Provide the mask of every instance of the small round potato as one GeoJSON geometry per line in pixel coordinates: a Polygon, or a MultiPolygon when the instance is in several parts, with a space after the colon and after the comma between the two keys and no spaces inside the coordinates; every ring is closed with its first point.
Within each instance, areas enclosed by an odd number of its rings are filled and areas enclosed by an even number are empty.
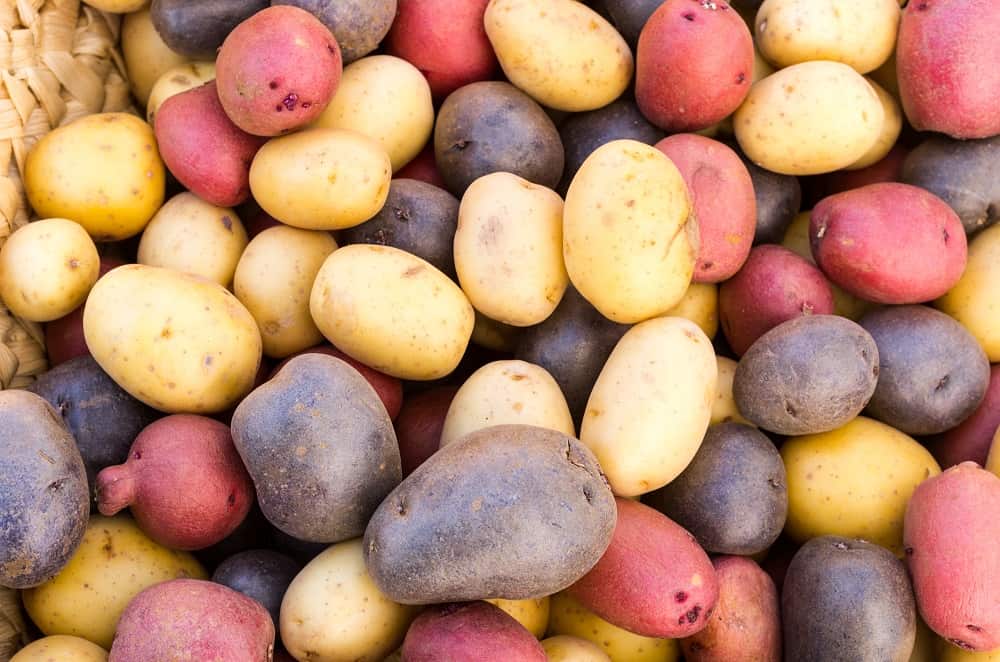
{"type": "Polygon", "coordinates": [[[168,268],[202,277],[227,287],[231,283],[238,262],[247,244],[247,234],[239,218],[232,209],[215,206],[187,191],[173,197],[163,205],[144,230],[138,248],[137,261],[141,264],[168,268]]]}
{"type": "Polygon", "coordinates": [[[154,84],[146,104],[146,115],[149,125],[155,125],[155,116],[160,107],[168,98],[204,84],[215,78],[215,66],[214,61],[201,61],[182,64],[172,68],[162,74],[154,84]]]}
{"type": "Polygon", "coordinates": [[[718,286],[713,283],[696,283],[692,282],[680,302],[667,312],[664,316],[682,317],[696,323],[710,339],[715,337],[719,327],[718,286]]]}
{"type": "Polygon", "coordinates": [[[33,222],[21,227],[9,237],[0,252],[0,296],[12,313],[25,319],[39,322],[50,321],[67,315],[81,304],[98,278],[100,265],[97,249],[87,232],[78,224],[60,217],[33,222]]]}
{"type": "Polygon", "coordinates": [[[867,76],[868,83],[875,91],[882,105],[884,116],[881,132],[875,143],[859,160],[849,166],[845,167],[845,170],[859,170],[875,164],[887,156],[895,145],[902,129],[903,120],[902,111],[898,101],[882,87],[871,78],[867,76]]]}
{"type": "Polygon", "coordinates": [[[968,245],[967,263],[963,274],[957,283],[942,297],[936,302],[936,307],[957,320],[974,336],[986,353],[991,363],[1000,362],[1000,319],[997,314],[1000,309],[1000,289],[994,286],[1000,276],[1000,225],[994,225],[975,235],[968,245]]]}
{"type": "Polygon", "coordinates": [[[34,641],[10,658],[10,662],[107,662],[108,654],[105,650],[93,643],[83,638],[66,635],[54,635],[34,641]]]}
{"type": "Polygon", "coordinates": [[[545,639],[541,642],[549,662],[611,662],[611,659],[600,646],[590,641],[569,635],[557,635],[545,639]]]}
{"type": "Polygon", "coordinates": [[[544,635],[548,625],[550,609],[550,598],[546,596],[541,598],[519,600],[491,599],[485,600],[498,607],[516,620],[537,638],[541,639],[544,635]]]}
{"type": "Polygon", "coordinates": [[[127,14],[122,22],[121,47],[131,90],[139,103],[145,105],[157,80],[167,71],[188,62],[188,58],[170,49],[162,39],[152,22],[149,7],[127,14]]]}

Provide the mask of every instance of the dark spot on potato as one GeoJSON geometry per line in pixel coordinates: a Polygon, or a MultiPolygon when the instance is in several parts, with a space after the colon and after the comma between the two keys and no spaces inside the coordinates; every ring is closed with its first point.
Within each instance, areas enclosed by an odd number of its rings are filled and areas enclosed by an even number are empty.
{"type": "Polygon", "coordinates": [[[401,499],[396,505],[397,514],[402,517],[407,514],[407,509],[405,500],[401,499]]]}
{"type": "Polygon", "coordinates": [[[592,503],[594,496],[592,488],[589,486],[584,486],[582,489],[584,496],[588,503],[592,503]]]}
{"type": "Polygon", "coordinates": [[[525,375],[516,373],[511,375],[510,376],[511,381],[517,382],[522,381],[527,378],[525,375]]]}
{"type": "Polygon", "coordinates": [[[698,618],[702,610],[702,606],[695,606],[684,615],[688,623],[694,623],[698,618]]]}
{"type": "Polygon", "coordinates": [[[695,14],[692,12],[687,12],[683,14],[682,13],[682,17],[688,21],[692,22],[695,21],[695,14]]]}
{"type": "Polygon", "coordinates": [[[688,598],[687,592],[679,591],[674,596],[675,602],[680,603],[685,603],[688,598]]]}
{"type": "Polygon", "coordinates": [[[904,551],[905,555],[910,556],[912,556],[914,552],[914,548],[907,546],[909,547],[905,547],[904,551]]]}
{"type": "Polygon", "coordinates": [[[172,331],[167,327],[164,327],[161,331],[160,336],[165,339],[169,339],[172,335],[172,331]]]}
{"type": "Polygon", "coordinates": [[[424,265],[414,265],[406,270],[403,274],[403,278],[410,278],[418,274],[424,270],[424,265]]]}
{"type": "Polygon", "coordinates": [[[459,140],[454,143],[449,149],[452,151],[461,151],[465,149],[472,142],[467,140],[459,140]]]}
{"type": "Polygon", "coordinates": [[[279,104],[275,106],[275,111],[278,112],[282,112],[284,109],[282,105],[280,104],[279,104]]]}
{"type": "Polygon", "coordinates": [[[79,267],[79,260],[75,258],[73,258],[69,260],[67,264],[70,269],[75,269],[79,267]]]}
{"type": "Polygon", "coordinates": [[[139,460],[142,458],[142,454],[141,452],[137,452],[133,454],[133,459],[138,460],[139,460]]]}
{"type": "Polygon", "coordinates": [[[227,215],[221,217],[221,222],[227,231],[232,232],[233,223],[231,218],[227,215]]]}
{"type": "Polygon", "coordinates": [[[210,355],[205,355],[203,362],[205,366],[211,366],[214,360],[212,356],[210,355]]]}
{"type": "Polygon", "coordinates": [[[768,483],[772,488],[779,489],[782,487],[782,482],[774,478],[772,478],[768,480],[768,483]]]}
{"type": "Polygon", "coordinates": [[[635,200],[629,200],[625,203],[626,205],[626,207],[631,208],[635,205],[635,200]]]}
{"type": "Polygon", "coordinates": [[[293,111],[298,102],[299,98],[297,94],[291,91],[282,101],[282,103],[287,110],[293,111]]]}
{"type": "Polygon", "coordinates": [[[279,86],[279,81],[276,79],[269,82],[269,88],[273,90],[278,88],[279,86]]]}
{"type": "Polygon", "coordinates": [[[311,107],[311,102],[302,102],[301,105],[302,109],[306,110],[307,109],[311,107]]]}
{"type": "Polygon", "coordinates": [[[956,646],[965,650],[973,650],[974,646],[962,640],[956,638],[952,638],[947,640],[956,646]]]}
{"type": "Polygon", "coordinates": [[[849,549],[848,545],[846,543],[839,541],[833,543],[833,547],[841,551],[845,551],[849,549]]]}
{"type": "Polygon", "coordinates": [[[945,375],[938,381],[934,389],[935,392],[938,392],[946,388],[949,383],[950,379],[950,375],[945,375]]]}
{"type": "MultiPolygon", "coordinates": [[[[61,478],[49,484],[48,488],[50,491],[57,492],[61,490],[67,480],[66,478],[61,478]]],[[[969,625],[970,629],[974,626],[970,626],[969,625]]]]}
{"type": "Polygon", "coordinates": [[[789,416],[796,417],[798,412],[794,406],[790,403],[786,401],[784,404],[785,411],[789,416]]]}
{"type": "Polygon", "coordinates": [[[929,9],[930,3],[928,2],[920,2],[915,5],[916,10],[920,11],[924,11],[928,9],[929,9]]]}
{"type": "Polygon", "coordinates": [[[230,506],[234,505],[236,501],[236,496],[235,492],[231,492],[228,496],[227,500],[227,504],[230,506]]]}
{"type": "Polygon", "coordinates": [[[737,74],[736,79],[736,84],[742,84],[746,81],[747,77],[746,77],[745,73],[741,72],[737,74]]]}

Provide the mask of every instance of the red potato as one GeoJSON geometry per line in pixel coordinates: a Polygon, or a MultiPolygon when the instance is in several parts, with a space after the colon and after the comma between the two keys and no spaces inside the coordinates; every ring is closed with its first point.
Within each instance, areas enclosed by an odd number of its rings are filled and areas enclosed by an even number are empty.
{"type": "Polygon", "coordinates": [[[1000,115],[996,109],[996,101],[1000,96],[1000,69],[992,65],[1000,60],[1000,6],[993,0],[912,0],[903,12],[899,30],[896,55],[897,76],[903,109],[911,125],[919,131],[936,131],[961,139],[990,137],[1000,133],[1000,115]]]}
{"type": "MultiPolygon", "coordinates": [[[[50,369],[71,359],[90,354],[84,338],[83,325],[83,314],[84,304],[80,306],[67,315],[45,324],[45,338],[46,348],[50,369]]],[[[100,257],[99,277],[118,266],[122,266],[126,262],[112,257],[100,257]]]]}
{"type": "Polygon", "coordinates": [[[740,157],[730,148],[722,143],[696,134],[677,134],[661,140],[654,146],[665,154],[679,169],[691,195],[695,216],[698,222],[700,241],[693,281],[703,283],[718,283],[732,277],[742,266],[750,252],[756,229],[756,199],[750,174],[740,157]]]}
{"type": "Polygon", "coordinates": [[[445,418],[449,407],[458,389],[453,386],[440,386],[406,398],[399,414],[395,421],[395,429],[400,451],[404,478],[440,448],[440,440],[445,418]]]}
{"type": "Polygon", "coordinates": [[[729,662],[750,657],[757,662],[781,662],[782,645],[779,597],[773,581],[753,560],[737,556],[723,556],[712,559],[719,585],[719,597],[716,607],[703,630],[689,638],[683,639],[680,643],[686,662],[729,662]]]}
{"type": "Polygon", "coordinates": [[[224,41],[216,61],[216,71],[219,99],[229,118],[244,131],[259,136],[276,136],[303,126],[316,119],[328,105],[339,85],[343,67],[340,48],[335,38],[328,28],[309,12],[291,5],[278,5],[264,9],[238,25],[224,41]]]}
{"type": "Polygon", "coordinates": [[[921,483],[914,492],[906,508],[903,536],[906,556],[919,609],[925,623],[936,633],[963,649],[974,651],[988,651],[1000,647],[1000,599],[997,582],[1000,577],[1000,549],[996,544],[1000,536],[1000,478],[970,462],[965,462],[921,483]]]}
{"type": "Polygon", "coordinates": [[[498,607],[485,601],[431,606],[415,619],[407,632],[402,648],[402,659],[406,662],[492,662],[502,658],[506,662],[546,662],[547,658],[543,648],[536,638],[516,620],[498,607]]]}
{"type": "Polygon", "coordinates": [[[180,550],[202,549],[221,541],[236,529],[248,514],[254,500],[254,486],[236,450],[228,427],[216,420],[199,416],[182,414],[165,417],[149,425],[136,437],[125,463],[108,467],[98,473],[96,487],[98,507],[102,515],[111,516],[128,507],[139,526],[151,539],[169,548],[180,550]]]}
{"type": "Polygon", "coordinates": [[[754,248],[740,271],[719,287],[719,317],[724,334],[732,350],[740,357],[762,335],[783,322],[802,315],[821,314],[834,314],[834,299],[829,283],[822,273],[805,259],[784,247],[768,244],[763,244],[754,248]]]}
{"type": "Polygon", "coordinates": [[[435,99],[442,100],[454,90],[473,82],[491,80],[497,72],[498,62],[485,31],[484,16],[489,0],[399,0],[396,17],[386,40],[387,52],[411,62],[426,77],[435,99]]]}
{"type": "Polygon", "coordinates": [[[958,281],[964,270],[967,257],[967,240],[960,218],[946,203],[924,189],[902,183],[880,183],[827,197],[813,209],[810,220],[810,246],[817,264],[827,277],[846,291],[868,301],[886,304],[912,304],[926,302],[943,295],[958,281]]]}
{"type": "Polygon", "coordinates": [[[677,638],[691,636],[705,627],[718,599],[719,587],[710,559],[689,532],[653,508],[632,500],[616,497],[618,518],[610,546],[595,567],[569,588],[569,593],[587,608],[614,625],[644,636],[664,638],[677,638]]]}
{"type": "Polygon", "coordinates": [[[959,425],[928,442],[927,446],[943,469],[968,461],[984,466],[987,458],[994,434],[1000,424],[1000,364],[991,367],[989,384],[983,401],[973,414],[959,425]]]}
{"type": "Polygon", "coordinates": [[[697,131],[719,122],[737,109],[749,92],[754,66],[754,53],[752,37],[745,22],[724,0],[697,2],[690,0],[667,0],[649,18],[640,35],[637,48],[635,90],[636,100],[642,114],[652,123],[668,132],[697,131]]]}
{"type": "Polygon", "coordinates": [[[428,183],[446,190],[446,185],[437,167],[433,142],[432,140],[416,157],[394,174],[395,179],[414,179],[428,183]]]}
{"type": "Polygon", "coordinates": [[[902,181],[903,166],[910,149],[897,143],[883,159],[865,168],[857,170],[841,170],[818,176],[801,178],[804,190],[804,208],[809,209],[825,197],[872,184],[902,181]]]}
{"type": "Polygon", "coordinates": [[[200,198],[216,206],[231,207],[241,203],[249,197],[249,168],[254,156],[266,140],[244,132],[231,122],[219,101],[215,81],[168,98],[161,106],[156,116],[155,133],[160,152],[165,164],[179,182],[200,198]]]}
{"type": "Polygon", "coordinates": [[[267,611],[256,601],[227,587],[207,581],[187,579],[176,579],[151,586],[132,599],[122,614],[108,659],[109,662],[133,662],[163,660],[193,660],[219,662],[270,662],[273,656],[275,628],[267,611]]]}

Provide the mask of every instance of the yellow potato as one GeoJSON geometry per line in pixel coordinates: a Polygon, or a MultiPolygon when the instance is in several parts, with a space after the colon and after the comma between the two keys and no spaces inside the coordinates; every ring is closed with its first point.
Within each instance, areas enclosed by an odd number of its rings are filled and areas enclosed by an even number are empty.
{"type": "Polygon", "coordinates": [[[847,170],[858,170],[874,164],[881,160],[888,154],[895,144],[902,130],[903,118],[899,102],[888,92],[879,85],[871,78],[866,79],[878,96],[883,108],[884,116],[883,125],[879,137],[873,146],[856,162],[845,168],[847,170]]]}
{"type": "Polygon", "coordinates": [[[870,78],[874,80],[883,88],[891,94],[898,103],[901,99],[896,67],[896,54],[894,50],[889,59],[881,66],[870,74],[870,78]]]}
{"type": "Polygon", "coordinates": [[[710,339],[716,335],[719,326],[718,305],[718,285],[710,283],[691,283],[680,302],[663,316],[681,317],[696,323],[710,339]]]}
{"type": "Polygon", "coordinates": [[[69,562],[55,578],[37,587],[22,591],[24,606],[32,620],[45,635],[64,634],[84,638],[105,649],[110,649],[119,618],[129,601],[144,589],[161,582],[178,578],[209,579],[206,571],[191,554],[168,549],[150,540],[127,515],[110,518],[92,514],[83,540],[69,562]]]}
{"type": "Polygon", "coordinates": [[[916,620],[916,634],[914,647],[908,662],[939,662],[938,649],[938,643],[939,639],[927,626],[918,613],[916,620]]]}
{"type": "Polygon", "coordinates": [[[100,268],[98,251],[86,230],[76,223],[65,219],[53,218],[37,221],[21,227],[9,237],[0,252],[0,298],[14,314],[25,319],[38,322],[50,321],[65,316],[83,303],[98,277],[100,268]]]}
{"type": "Polygon", "coordinates": [[[249,243],[239,260],[233,282],[235,295],[254,317],[261,333],[264,354],[274,358],[284,358],[294,353],[321,343],[323,338],[309,311],[309,300],[313,283],[324,261],[338,246],[329,232],[304,230],[287,226],[276,226],[264,230],[249,243]]]}
{"type": "Polygon", "coordinates": [[[997,441],[1000,439],[1000,427],[993,436],[986,463],[984,468],[998,476],[1000,476],[1000,442],[997,441]]]}
{"type": "Polygon", "coordinates": [[[698,248],[698,232],[687,187],[676,166],[658,149],[633,140],[616,140],[599,147],[584,162],[569,186],[564,209],[563,248],[565,262],[570,279],[581,295],[606,317],[620,323],[634,323],[664,314],[681,301],[690,284],[698,248]]]}
{"type": "Polygon", "coordinates": [[[138,399],[164,412],[209,413],[220,412],[232,406],[252,388],[261,358],[261,338],[253,317],[233,295],[220,285],[198,277],[167,269],[142,265],[127,265],[113,270],[100,279],[91,292],[85,308],[83,323],[86,342],[96,361],[123,388],[138,399]]]}
{"type": "Polygon", "coordinates": [[[1000,280],[1000,225],[994,225],[981,231],[970,240],[966,268],[962,276],[952,289],[935,303],[937,308],[956,319],[974,336],[983,348],[992,364],[1000,361],[1000,289],[996,285],[1000,280]]]}
{"type": "Polygon", "coordinates": [[[556,430],[575,437],[574,424],[566,401],[557,383],[547,371],[539,366],[519,360],[502,360],[489,363],[479,369],[464,382],[455,395],[444,421],[440,442],[442,447],[474,431],[495,425],[514,424],[532,425],[556,430]]]}
{"type": "Polygon", "coordinates": [[[883,423],[864,417],[860,417],[831,432],[790,438],[780,450],[786,469],[789,505],[785,531],[794,539],[802,543],[816,536],[833,535],[863,539],[883,546],[898,555],[902,555],[903,518],[909,497],[921,482],[940,473],[940,467],[928,451],[911,437],[883,423]]]}
{"type": "Polygon", "coordinates": [[[757,12],[755,23],[755,41],[765,58],[780,68],[809,61],[822,60],[841,62],[863,74],[874,70],[886,61],[894,50],[900,16],[899,0],[765,0],[757,12]]]}
{"type": "Polygon", "coordinates": [[[429,140],[434,127],[434,110],[431,92],[428,82],[418,69],[404,59],[388,55],[374,55],[357,60],[345,67],[336,94],[322,114],[311,126],[317,127],[352,130],[365,135],[380,143],[390,158],[393,171],[397,171],[415,157],[429,140]]]}
{"type": "Polygon", "coordinates": [[[154,84],[146,104],[146,116],[149,124],[155,126],[155,114],[163,103],[171,97],[209,82],[215,78],[215,61],[200,61],[198,62],[190,62],[176,66],[163,73],[154,84]]]}
{"type": "Polygon", "coordinates": [[[724,357],[716,356],[718,373],[716,392],[711,414],[711,425],[727,422],[734,422],[753,426],[754,424],[744,418],[735,403],[732,390],[736,368],[738,364],[735,360],[724,357]]]}
{"type": "Polygon", "coordinates": [[[121,49],[132,92],[141,105],[145,105],[149,98],[152,88],[161,75],[172,68],[187,62],[188,58],[173,51],[164,43],[152,23],[149,7],[126,15],[122,23],[121,38],[121,49]]]}
{"type": "Polygon", "coordinates": [[[138,117],[124,113],[104,113],[82,117],[49,133],[36,144],[26,158],[24,184],[30,203],[38,216],[67,218],[81,224],[96,241],[116,241],[139,234],[163,203],[165,187],[165,167],[159,155],[152,128],[138,117]]]}
{"type": "Polygon", "coordinates": [[[621,496],[635,496],[655,490],[669,483],[686,468],[698,450],[709,424],[717,387],[716,357],[711,342],[698,326],[686,319],[666,317],[640,323],[625,333],[610,355],[591,392],[581,426],[580,440],[595,453],[615,494],[621,496]]]}
{"type": "Polygon", "coordinates": [[[753,69],[752,73],[751,84],[755,83],[772,74],[775,70],[760,53],[759,49],[755,44],[753,69]]]}
{"type": "Polygon", "coordinates": [[[462,198],[454,242],[455,267],[460,285],[475,308],[488,317],[512,326],[531,326],[542,322],[555,310],[569,282],[562,256],[563,200],[553,191],[509,173],[497,172],[479,178],[470,185],[462,198]]]}
{"type": "Polygon", "coordinates": [[[317,275],[310,297],[310,313],[323,335],[342,351],[377,370],[403,379],[432,380],[448,375],[456,368],[468,345],[474,324],[473,308],[460,288],[444,274],[425,261],[407,252],[390,247],[358,244],[338,249],[328,257],[317,275]]]}
{"type": "Polygon", "coordinates": [[[591,8],[574,0],[492,0],[487,7],[484,18],[485,30],[506,76],[511,82],[543,105],[560,111],[577,112],[599,109],[617,99],[627,88],[634,70],[634,61],[628,45],[612,25],[591,8]]]}
{"type": "Polygon", "coordinates": [[[878,140],[883,128],[884,112],[878,95],[865,78],[845,64],[827,61],[811,61],[782,69],[753,85],[746,99],[734,115],[735,135],[745,154],[755,163],[771,171],[792,175],[810,175],[826,173],[849,166],[863,157],[878,140]]]}
{"type": "Polygon", "coordinates": [[[517,327],[510,326],[489,318],[475,310],[475,321],[472,333],[471,342],[482,347],[496,351],[514,353],[521,329],[517,327]]]}
{"type": "Polygon", "coordinates": [[[490,599],[485,601],[494,604],[516,620],[537,638],[541,639],[544,635],[548,625],[550,609],[550,598],[547,596],[536,599],[515,600],[497,599],[490,599]]]}
{"type": "Polygon", "coordinates": [[[134,12],[144,8],[148,5],[150,0],[86,0],[85,4],[102,11],[113,13],[123,13],[134,12]]]}
{"type": "Polygon", "coordinates": [[[679,647],[675,640],[645,637],[612,625],[584,607],[566,593],[559,593],[552,595],[548,636],[567,635],[580,638],[598,645],[612,662],[676,662],[680,656],[679,647]]]}
{"type": "Polygon", "coordinates": [[[286,224],[305,229],[322,230],[344,229],[361,224],[379,212],[387,199],[392,171],[389,157],[378,141],[350,130],[314,128],[270,140],[257,152],[250,169],[249,181],[253,197],[268,214],[286,224]]]}
{"type": "Polygon", "coordinates": [[[138,263],[147,265],[168,268],[202,277],[227,287],[231,283],[239,259],[248,242],[246,232],[239,218],[232,209],[212,205],[189,192],[182,192],[165,203],[144,230],[138,248],[138,263]]]}
{"type": "Polygon", "coordinates": [[[286,648],[296,659],[314,662],[379,662],[400,645],[412,620],[419,612],[418,608],[396,604],[383,595],[369,576],[364,563],[361,538],[332,545],[306,565],[293,580],[284,596],[280,611],[280,637],[286,648]]]}
{"type": "Polygon", "coordinates": [[[960,648],[937,636],[935,643],[936,644],[937,656],[933,658],[935,662],[1000,662],[1000,649],[996,649],[991,651],[978,652],[968,651],[960,648]]]}
{"type": "Polygon", "coordinates": [[[107,662],[108,654],[104,649],[85,639],[66,635],[55,635],[34,641],[10,658],[10,662],[107,662]]]}
{"type": "Polygon", "coordinates": [[[549,662],[612,662],[610,658],[599,645],[582,638],[566,635],[558,635],[545,639],[541,642],[549,662]]]}

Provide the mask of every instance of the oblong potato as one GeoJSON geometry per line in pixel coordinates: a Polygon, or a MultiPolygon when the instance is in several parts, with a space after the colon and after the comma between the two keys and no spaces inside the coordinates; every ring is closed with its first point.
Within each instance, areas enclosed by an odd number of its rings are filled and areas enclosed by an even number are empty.
{"type": "Polygon", "coordinates": [[[972,238],[969,243],[965,269],[958,281],[945,295],[936,301],[936,307],[954,318],[972,334],[983,348],[991,362],[1000,362],[1000,324],[995,313],[1000,309],[1000,288],[993,287],[1000,277],[1000,225],[994,225],[984,230],[972,238]]]}
{"type": "Polygon", "coordinates": [[[149,7],[125,15],[122,22],[121,39],[121,48],[130,88],[140,104],[146,104],[154,85],[163,73],[188,61],[187,57],[173,51],[164,42],[152,22],[149,7]]]}

